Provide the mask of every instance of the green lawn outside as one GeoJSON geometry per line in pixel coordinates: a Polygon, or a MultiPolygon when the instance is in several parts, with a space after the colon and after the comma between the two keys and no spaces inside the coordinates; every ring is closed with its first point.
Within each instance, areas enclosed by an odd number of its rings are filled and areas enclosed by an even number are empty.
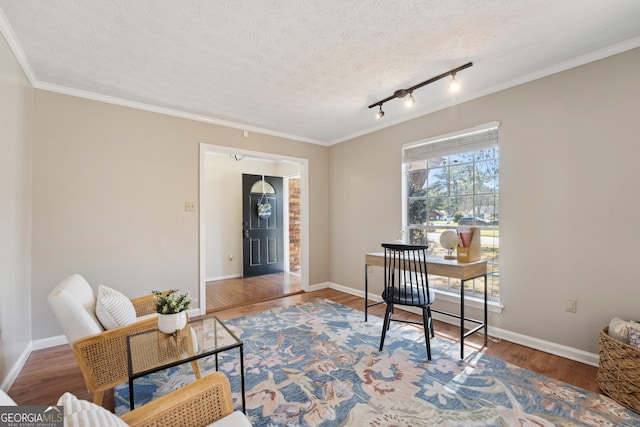
{"type": "MultiPolygon", "coordinates": [[[[435,227],[434,232],[440,233],[448,229],[456,228],[461,227],[457,223],[449,221],[434,221],[430,224],[435,227]],[[437,226],[446,226],[446,228],[441,228],[440,230],[437,226]]],[[[499,237],[499,229],[490,229],[483,228],[481,231],[481,236],[488,237],[499,237]]]]}

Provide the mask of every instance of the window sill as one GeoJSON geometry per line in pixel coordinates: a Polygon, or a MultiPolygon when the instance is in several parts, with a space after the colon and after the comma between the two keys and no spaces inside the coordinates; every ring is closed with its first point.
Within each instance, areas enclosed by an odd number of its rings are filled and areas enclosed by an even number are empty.
{"type": "MultiPolygon", "coordinates": [[[[433,289],[437,295],[436,301],[440,300],[441,301],[449,302],[459,304],[460,302],[460,294],[442,290],[438,289],[433,289]]],[[[482,298],[467,296],[466,295],[464,299],[465,303],[465,307],[469,307],[478,309],[483,310],[484,302],[482,298]]],[[[489,312],[496,313],[500,314],[505,307],[498,302],[489,300],[487,303],[488,309],[489,312]]]]}

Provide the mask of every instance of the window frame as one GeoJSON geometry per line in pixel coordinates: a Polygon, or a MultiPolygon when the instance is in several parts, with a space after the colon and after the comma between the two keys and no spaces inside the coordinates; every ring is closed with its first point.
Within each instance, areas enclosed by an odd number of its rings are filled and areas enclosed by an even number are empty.
{"type": "MultiPolygon", "coordinates": [[[[410,164],[414,161],[427,161],[444,153],[441,157],[459,153],[477,152],[483,148],[496,147],[497,151],[496,159],[498,166],[496,173],[497,185],[497,191],[490,193],[498,198],[497,204],[499,208],[500,190],[499,182],[500,158],[500,149],[498,143],[498,132],[499,122],[491,122],[486,124],[402,145],[402,229],[408,243],[410,243],[409,220],[410,208],[409,182],[410,164]],[[487,132],[487,141],[482,141],[483,132],[487,132]],[[473,141],[475,136],[480,136],[479,143],[473,141]],[[493,136],[488,132],[495,132],[493,136]],[[429,148],[429,144],[435,145],[429,148]],[[430,154],[433,148],[434,154],[430,154]]],[[[488,286],[489,294],[489,305],[493,306],[492,311],[501,311],[500,298],[500,282],[499,277],[500,261],[498,255],[497,262],[490,262],[488,272],[488,282],[479,284],[488,286]],[[497,287],[496,293],[491,291],[492,287],[497,287]]],[[[447,287],[436,286],[432,288],[447,300],[459,300],[461,283],[452,287],[452,282],[456,279],[446,278],[447,287]]],[[[475,291],[475,281],[485,279],[475,279],[470,291],[465,289],[465,302],[468,298],[471,302],[481,299],[481,292],[475,291]]],[[[425,227],[426,232],[433,227],[428,208],[430,197],[427,193],[424,197],[427,207],[425,227]]],[[[487,194],[483,192],[476,194],[477,189],[475,187],[469,196],[474,197],[487,194]]],[[[499,254],[499,221],[498,223],[496,240],[498,245],[495,253],[499,254]]],[[[435,169],[427,164],[425,170],[428,177],[430,170],[435,169]]],[[[473,160],[473,173],[476,174],[476,160],[473,160]]],[[[473,208],[474,216],[476,207],[474,202],[473,208]]],[[[453,166],[447,162],[447,167],[453,166]]],[[[445,197],[454,197],[449,194],[445,197]]],[[[453,215],[449,211],[447,215],[453,215]]],[[[459,228],[455,225],[453,229],[459,228]]],[[[442,279],[438,276],[438,280],[442,279]]]]}

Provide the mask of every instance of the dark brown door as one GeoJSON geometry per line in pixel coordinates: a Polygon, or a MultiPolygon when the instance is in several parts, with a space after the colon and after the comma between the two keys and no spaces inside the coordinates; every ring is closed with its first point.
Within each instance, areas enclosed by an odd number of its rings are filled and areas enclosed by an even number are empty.
{"type": "Polygon", "coordinates": [[[284,255],[283,210],[283,177],[264,176],[264,186],[262,184],[263,176],[243,174],[243,278],[276,273],[284,271],[284,264],[283,259],[284,255]],[[259,213],[259,203],[264,208],[259,213]]]}

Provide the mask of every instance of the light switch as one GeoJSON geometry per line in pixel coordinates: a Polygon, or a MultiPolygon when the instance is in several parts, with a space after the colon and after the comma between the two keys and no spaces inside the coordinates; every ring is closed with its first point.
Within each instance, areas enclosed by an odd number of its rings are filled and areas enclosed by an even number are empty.
{"type": "Polygon", "coordinates": [[[574,298],[566,298],[565,303],[565,311],[567,312],[576,313],[577,309],[577,300],[574,298]]]}

